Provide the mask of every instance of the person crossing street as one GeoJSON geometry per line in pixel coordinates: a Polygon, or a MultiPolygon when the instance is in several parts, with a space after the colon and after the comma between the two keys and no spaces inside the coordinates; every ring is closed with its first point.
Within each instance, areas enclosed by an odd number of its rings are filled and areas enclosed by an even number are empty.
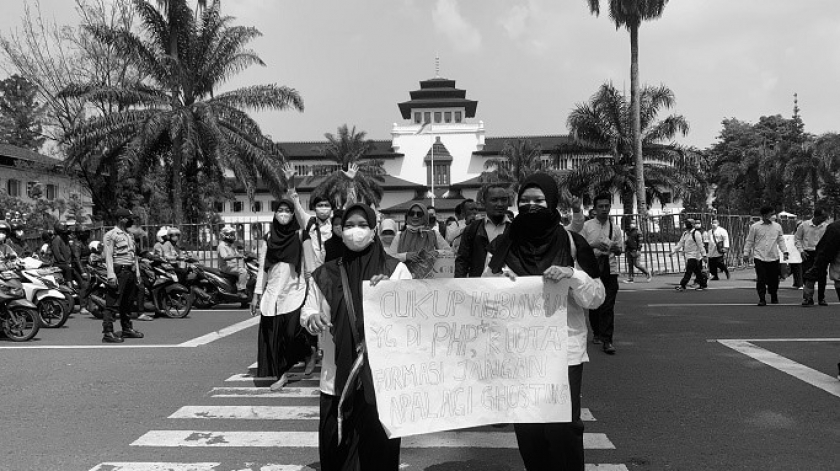
{"type": "Polygon", "coordinates": [[[725,274],[727,279],[730,279],[730,273],[725,258],[725,254],[729,251],[730,245],[730,240],[728,231],[724,228],[720,227],[719,220],[714,219],[711,224],[712,228],[708,234],[709,243],[708,248],[710,280],[716,281],[719,280],[718,269],[725,274]]]}
{"type": "Polygon", "coordinates": [[[772,220],[774,209],[770,206],[765,206],[760,209],[761,220],[751,225],[743,248],[743,258],[746,263],[753,258],[757,278],[756,289],[759,296],[758,306],[766,306],[766,293],[769,292],[771,299],[771,304],[778,304],[778,289],[780,277],[780,260],[779,252],[783,253],[784,261],[788,260],[789,254],[784,239],[781,225],[772,220]]]}
{"type": "MultiPolygon", "coordinates": [[[[795,235],[795,247],[800,252],[802,260],[802,272],[807,274],[814,266],[815,256],[818,244],[824,235],[828,226],[826,213],[820,208],[814,210],[813,218],[800,224],[797,229],[795,235]]],[[[814,272],[816,282],[818,291],[818,304],[821,306],[827,306],[826,296],[827,270],[825,268],[814,272]]],[[[802,306],[814,306],[813,294],[803,293],[803,297],[802,306]]]]}
{"type": "Polygon", "coordinates": [[[696,290],[705,290],[707,286],[707,279],[703,271],[703,263],[708,261],[707,253],[703,241],[703,237],[699,230],[695,228],[695,221],[692,219],[686,219],[685,224],[686,229],[683,233],[677,245],[670,255],[673,256],[680,252],[684,252],[686,259],[685,273],[676,291],[684,291],[693,274],[698,285],[696,290]]]}
{"type": "Polygon", "coordinates": [[[133,338],[137,339],[145,337],[142,333],[133,329],[130,317],[140,278],[134,239],[127,231],[128,227],[132,224],[132,211],[120,207],[114,214],[117,219],[117,225],[111,230],[106,233],[103,239],[103,248],[107,274],[107,281],[109,288],[106,295],[106,308],[103,314],[103,343],[123,343],[125,338],[133,338]],[[122,330],[120,334],[115,334],[113,324],[118,312],[122,330]]]}

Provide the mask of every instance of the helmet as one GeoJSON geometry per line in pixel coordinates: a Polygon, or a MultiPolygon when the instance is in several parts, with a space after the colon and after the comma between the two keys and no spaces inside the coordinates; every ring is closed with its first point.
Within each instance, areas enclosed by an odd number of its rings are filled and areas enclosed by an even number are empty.
{"type": "Polygon", "coordinates": [[[54,236],[54,232],[51,230],[46,230],[42,232],[41,237],[42,241],[45,242],[50,242],[54,236]]]}
{"type": "Polygon", "coordinates": [[[101,254],[103,249],[102,244],[100,241],[92,241],[88,246],[91,252],[92,253],[101,254]]]}
{"type": "Polygon", "coordinates": [[[58,222],[54,224],[54,230],[55,234],[60,235],[64,235],[69,234],[70,231],[66,222],[58,222]]]}
{"type": "Polygon", "coordinates": [[[229,226],[225,226],[220,230],[222,240],[230,243],[231,242],[235,241],[236,237],[236,232],[234,228],[229,226]]]}
{"type": "Polygon", "coordinates": [[[8,235],[12,233],[11,226],[5,221],[0,221],[0,232],[4,232],[8,235]]]}
{"type": "Polygon", "coordinates": [[[84,224],[80,224],[76,226],[76,234],[77,238],[89,238],[91,234],[91,228],[88,226],[84,224]]]}
{"type": "Polygon", "coordinates": [[[167,232],[167,234],[169,237],[176,236],[180,237],[182,235],[181,234],[180,230],[176,227],[170,227],[167,232]]]}
{"type": "Polygon", "coordinates": [[[16,221],[12,221],[10,225],[12,233],[24,229],[24,227],[20,222],[16,221]]]}
{"type": "Polygon", "coordinates": [[[168,232],[170,228],[167,226],[163,226],[156,234],[156,238],[158,242],[164,242],[168,237],[168,232]]]}

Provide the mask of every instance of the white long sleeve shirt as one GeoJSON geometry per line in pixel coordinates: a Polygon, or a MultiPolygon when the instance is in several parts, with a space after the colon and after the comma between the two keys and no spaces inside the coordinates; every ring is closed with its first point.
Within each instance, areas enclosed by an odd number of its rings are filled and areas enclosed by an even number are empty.
{"type": "Polygon", "coordinates": [[[743,256],[752,258],[767,262],[776,261],[780,260],[780,253],[786,253],[788,252],[783,235],[783,230],[780,224],[773,222],[766,224],[762,221],[760,221],[751,225],[744,245],[743,256]]]}
{"type": "Polygon", "coordinates": [[[808,220],[799,225],[795,234],[795,247],[800,252],[811,251],[815,251],[817,244],[824,234],[829,223],[826,221],[818,225],[814,225],[813,220],[808,220]]]}
{"type": "Polygon", "coordinates": [[[722,241],[724,248],[728,249],[731,247],[729,235],[727,230],[721,227],[717,227],[708,231],[708,239],[709,245],[708,256],[714,258],[724,256],[717,249],[717,243],[722,241]]]}
{"type": "MultiPolygon", "coordinates": [[[[335,346],[332,334],[327,330],[319,338],[319,345],[323,351],[323,355],[319,387],[322,393],[336,396],[335,387],[336,366],[335,361],[335,346]]],[[[309,318],[322,312],[331,319],[331,308],[316,283],[310,283],[306,301],[301,311],[300,322],[302,326],[306,326],[309,318]]],[[[412,275],[405,264],[399,263],[390,278],[392,280],[403,280],[412,279],[412,275]]]]}
{"type": "MultiPolygon", "coordinates": [[[[579,233],[583,236],[592,248],[596,256],[609,255],[610,275],[619,275],[619,270],[618,259],[615,253],[610,251],[604,252],[597,248],[598,244],[602,242],[621,248],[624,248],[624,235],[620,228],[609,219],[603,223],[596,218],[586,221],[583,225],[579,233]]],[[[577,227],[574,218],[571,225],[572,230],[577,227]]]]}
{"type": "Polygon", "coordinates": [[[696,230],[692,229],[684,232],[673,252],[684,252],[687,259],[701,259],[707,255],[703,242],[703,235],[696,230]]]}

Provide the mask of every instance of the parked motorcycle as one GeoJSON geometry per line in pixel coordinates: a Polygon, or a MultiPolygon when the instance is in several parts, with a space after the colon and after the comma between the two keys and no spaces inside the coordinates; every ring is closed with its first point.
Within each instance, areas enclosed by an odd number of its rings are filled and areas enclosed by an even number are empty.
{"type": "Polygon", "coordinates": [[[40,328],[40,320],[36,306],[25,299],[25,292],[18,276],[14,270],[8,270],[4,263],[0,266],[4,270],[0,272],[0,326],[3,332],[8,339],[15,342],[22,342],[30,340],[36,336],[40,328]]]}

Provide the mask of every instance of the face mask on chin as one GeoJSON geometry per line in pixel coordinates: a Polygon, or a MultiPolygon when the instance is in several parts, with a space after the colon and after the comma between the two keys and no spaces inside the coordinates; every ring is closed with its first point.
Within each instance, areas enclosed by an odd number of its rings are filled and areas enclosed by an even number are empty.
{"type": "Polygon", "coordinates": [[[290,223],[292,218],[292,214],[288,213],[279,213],[274,216],[281,225],[286,225],[290,223]]]}
{"type": "Polygon", "coordinates": [[[373,242],[373,232],[371,228],[358,227],[354,227],[343,230],[342,237],[343,241],[346,247],[351,250],[357,252],[361,251],[368,247],[373,242]]]}

